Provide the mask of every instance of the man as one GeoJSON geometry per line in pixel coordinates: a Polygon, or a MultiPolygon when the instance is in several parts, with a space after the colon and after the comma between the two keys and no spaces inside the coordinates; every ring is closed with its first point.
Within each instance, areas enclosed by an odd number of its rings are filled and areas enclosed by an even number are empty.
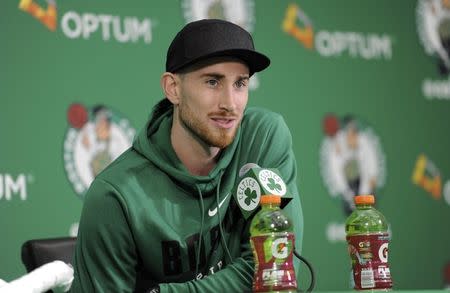
{"type": "Polygon", "coordinates": [[[278,169],[294,198],[284,209],[294,221],[297,240],[297,250],[301,250],[302,212],[296,186],[296,165],[289,131],[280,115],[261,109],[247,109],[249,79],[252,74],[266,68],[270,62],[266,56],[255,51],[250,34],[237,25],[221,20],[201,20],[187,25],[178,33],[168,49],[165,72],[160,81],[166,98],[156,106],[148,123],[135,140],[134,145],[110,165],[95,179],[87,193],[81,218],[75,257],[75,278],[71,292],[247,292],[251,290],[254,264],[249,241],[249,220],[245,220],[231,192],[239,179],[239,172],[252,165],[278,169]]]}

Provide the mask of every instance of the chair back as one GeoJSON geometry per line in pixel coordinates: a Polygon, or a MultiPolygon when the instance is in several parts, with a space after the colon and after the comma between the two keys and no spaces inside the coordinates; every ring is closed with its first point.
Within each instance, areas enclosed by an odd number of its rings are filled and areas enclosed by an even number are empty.
{"type": "Polygon", "coordinates": [[[75,249],[76,237],[61,237],[59,238],[35,239],[26,241],[22,246],[21,253],[22,261],[26,268],[27,272],[29,272],[45,264],[56,260],[60,260],[73,265],[73,256],[75,249]]]}

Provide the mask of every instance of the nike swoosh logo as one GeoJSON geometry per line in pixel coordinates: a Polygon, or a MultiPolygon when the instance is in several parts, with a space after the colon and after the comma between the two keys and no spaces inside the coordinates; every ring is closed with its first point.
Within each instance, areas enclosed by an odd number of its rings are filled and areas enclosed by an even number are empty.
{"type": "Polygon", "coordinates": [[[218,207],[214,208],[213,210],[209,209],[208,211],[208,215],[211,217],[215,216],[218,210],[218,208],[220,208],[223,204],[229,195],[229,192],[219,204],[218,207]]]}

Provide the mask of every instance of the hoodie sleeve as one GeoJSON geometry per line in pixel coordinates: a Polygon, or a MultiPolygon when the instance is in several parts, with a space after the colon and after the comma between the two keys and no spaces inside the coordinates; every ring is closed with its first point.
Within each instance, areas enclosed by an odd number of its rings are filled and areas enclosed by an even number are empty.
{"type": "MultiPolygon", "coordinates": [[[[249,162],[258,162],[258,165],[269,168],[277,168],[280,172],[290,191],[293,195],[293,200],[283,209],[289,218],[293,221],[296,240],[296,250],[301,253],[303,234],[303,215],[297,185],[297,170],[296,161],[292,146],[292,138],[289,130],[284,120],[280,115],[271,113],[273,115],[264,115],[261,120],[258,129],[253,128],[253,136],[254,140],[248,144],[254,146],[254,149],[250,148],[247,151],[249,162]]],[[[169,293],[188,292],[192,293],[215,292],[251,292],[254,269],[254,262],[248,236],[242,237],[241,244],[241,257],[235,259],[233,263],[228,265],[220,271],[203,279],[184,283],[176,283],[160,284],[161,293],[169,293]]],[[[298,276],[300,269],[300,262],[295,258],[295,269],[298,276]]],[[[248,225],[244,231],[249,231],[250,220],[248,225]]]]}
{"type": "Polygon", "coordinates": [[[137,254],[131,233],[126,223],[126,213],[114,188],[103,180],[95,179],[86,195],[80,223],[74,259],[74,280],[70,292],[75,293],[98,292],[133,292],[136,276],[135,269],[137,262],[137,254]]]}
{"type": "Polygon", "coordinates": [[[246,260],[243,258],[237,258],[234,263],[229,265],[224,269],[216,273],[201,280],[195,281],[191,281],[184,283],[176,283],[160,284],[160,293],[193,292],[199,293],[204,292],[251,292],[253,276],[253,269],[248,266],[253,266],[250,261],[246,260]]]}
{"type": "Polygon", "coordinates": [[[244,230],[246,235],[242,235],[241,246],[241,256],[233,260],[233,263],[228,265],[223,269],[200,280],[194,280],[183,283],[164,283],[160,284],[160,293],[187,293],[228,292],[251,292],[254,270],[254,265],[252,253],[249,241],[249,236],[248,234],[250,222],[249,220],[244,230]]]}

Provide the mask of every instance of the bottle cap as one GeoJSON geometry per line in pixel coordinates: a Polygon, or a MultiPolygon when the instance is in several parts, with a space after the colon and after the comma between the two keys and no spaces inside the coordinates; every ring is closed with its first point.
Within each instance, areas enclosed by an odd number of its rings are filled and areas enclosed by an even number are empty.
{"type": "Polygon", "coordinates": [[[359,196],[355,196],[354,199],[355,204],[374,204],[375,202],[375,197],[372,195],[357,195],[359,196]]]}
{"type": "Polygon", "coordinates": [[[271,203],[276,204],[280,204],[281,202],[281,197],[276,195],[262,195],[260,201],[261,204],[269,204],[271,203]]]}

